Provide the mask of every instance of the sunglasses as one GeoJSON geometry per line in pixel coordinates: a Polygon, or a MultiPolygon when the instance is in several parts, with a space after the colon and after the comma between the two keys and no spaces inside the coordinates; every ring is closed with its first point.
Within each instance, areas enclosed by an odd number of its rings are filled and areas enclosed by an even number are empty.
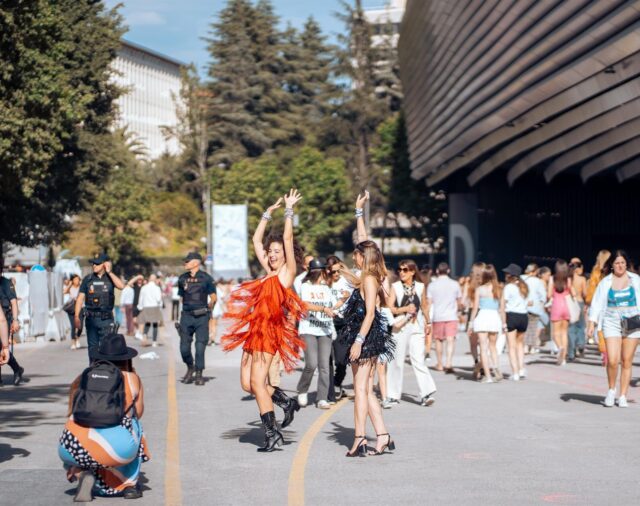
{"type": "Polygon", "coordinates": [[[397,272],[413,272],[410,268],[404,267],[402,267],[397,269],[397,272]]]}
{"type": "Polygon", "coordinates": [[[330,273],[333,274],[339,274],[340,272],[340,270],[330,270],[330,273]]]}

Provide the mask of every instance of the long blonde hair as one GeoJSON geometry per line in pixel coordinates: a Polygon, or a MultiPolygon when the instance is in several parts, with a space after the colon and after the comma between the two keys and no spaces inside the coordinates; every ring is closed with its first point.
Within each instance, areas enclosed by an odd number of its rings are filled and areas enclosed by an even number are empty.
{"type": "Polygon", "coordinates": [[[486,264],[483,262],[477,262],[472,265],[472,267],[467,284],[467,299],[473,304],[476,289],[481,285],[482,274],[485,268],[486,264]]]}
{"type": "Polygon", "coordinates": [[[500,299],[502,290],[500,284],[498,280],[497,272],[495,268],[492,264],[486,264],[482,272],[481,285],[491,284],[492,288],[493,297],[496,299],[500,299]]]}
{"type": "Polygon", "coordinates": [[[341,273],[355,288],[360,289],[363,280],[367,276],[372,276],[377,281],[379,286],[383,286],[383,281],[389,276],[387,271],[382,253],[375,242],[368,240],[357,244],[355,250],[363,256],[363,263],[360,276],[356,276],[343,265],[341,267],[341,273]]]}
{"type": "Polygon", "coordinates": [[[595,264],[592,270],[595,272],[601,272],[605,266],[612,253],[608,250],[600,250],[597,255],[595,264]]]}

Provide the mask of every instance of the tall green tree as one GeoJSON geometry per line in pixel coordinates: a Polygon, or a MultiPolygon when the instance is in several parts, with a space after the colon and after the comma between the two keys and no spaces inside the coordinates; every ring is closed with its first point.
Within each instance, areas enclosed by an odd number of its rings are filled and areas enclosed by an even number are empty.
{"type": "Polygon", "coordinates": [[[433,191],[427,193],[425,187],[411,178],[411,170],[404,114],[400,112],[384,121],[377,130],[379,140],[372,152],[372,160],[379,167],[381,172],[387,174],[386,196],[387,204],[384,213],[385,224],[392,225],[381,231],[383,237],[390,233],[395,236],[410,239],[416,239],[438,251],[443,242],[438,240],[444,237],[447,215],[446,193],[433,191]]]}
{"type": "MultiPolygon", "coordinates": [[[[225,172],[220,183],[213,191],[213,200],[218,203],[229,204],[249,204],[249,223],[250,231],[255,229],[264,210],[287,191],[290,187],[295,187],[302,193],[303,199],[297,209],[299,224],[297,231],[297,238],[307,250],[318,254],[329,253],[342,246],[340,242],[344,230],[352,222],[350,182],[345,170],[344,161],[337,158],[327,158],[317,149],[306,147],[301,149],[291,148],[250,160],[245,160],[233,165],[230,170],[225,172]]],[[[282,215],[276,215],[272,227],[282,230],[282,215]]]]}
{"type": "Polygon", "coordinates": [[[115,10],[107,11],[102,3],[91,0],[11,0],[0,3],[0,243],[8,241],[25,245],[58,240],[69,226],[68,216],[79,211],[109,172],[109,153],[112,149],[112,137],[109,128],[114,119],[114,101],[120,92],[110,79],[110,65],[120,45],[120,38],[123,32],[121,19],[115,10]]]}
{"type": "Polygon", "coordinates": [[[109,254],[115,264],[126,270],[133,266],[148,263],[142,252],[146,235],[141,223],[150,218],[149,212],[151,189],[145,182],[142,176],[143,169],[142,164],[134,153],[135,145],[124,131],[120,130],[114,133],[114,149],[111,154],[112,169],[100,192],[98,192],[90,206],[91,228],[98,247],[109,254]]]}
{"type": "Polygon", "coordinates": [[[334,48],[327,43],[318,23],[311,16],[305,23],[303,30],[299,32],[289,25],[283,34],[283,50],[285,89],[290,95],[290,112],[294,117],[299,129],[298,138],[300,143],[317,144],[317,131],[322,128],[322,123],[332,114],[333,104],[339,94],[339,87],[333,82],[334,54],[334,48]]]}

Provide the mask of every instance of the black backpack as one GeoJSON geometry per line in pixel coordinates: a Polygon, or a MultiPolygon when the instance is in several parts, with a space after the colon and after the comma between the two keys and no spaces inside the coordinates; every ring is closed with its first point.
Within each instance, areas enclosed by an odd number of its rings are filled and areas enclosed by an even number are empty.
{"type": "Polygon", "coordinates": [[[96,361],[82,373],[79,387],[74,397],[72,413],[76,423],[82,426],[92,428],[102,428],[119,426],[127,410],[125,407],[125,389],[123,375],[120,369],[112,363],[107,361],[96,361]]]}

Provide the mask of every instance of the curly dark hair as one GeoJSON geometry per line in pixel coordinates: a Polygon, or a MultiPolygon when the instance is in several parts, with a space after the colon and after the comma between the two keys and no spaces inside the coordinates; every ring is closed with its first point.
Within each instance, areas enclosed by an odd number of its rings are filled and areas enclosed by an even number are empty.
{"type": "MultiPolygon", "coordinates": [[[[295,259],[298,270],[304,265],[304,250],[294,237],[293,243],[295,259]]],[[[278,243],[284,245],[284,239],[282,233],[270,233],[263,242],[264,249],[268,251],[269,247],[272,243],[278,243]]],[[[286,260],[286,253],[285,258],[286,260]]]]}

